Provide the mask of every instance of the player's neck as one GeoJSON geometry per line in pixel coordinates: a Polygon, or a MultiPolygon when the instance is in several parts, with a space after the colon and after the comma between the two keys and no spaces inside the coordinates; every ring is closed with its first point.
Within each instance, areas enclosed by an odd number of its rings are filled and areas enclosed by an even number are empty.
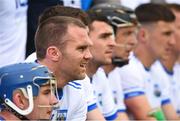
{"type": "Polygon", "coordinates": [[[180,65],[180,54],[177,60],[177,64],[178,62],[180,65]]]}
{"type": "Polygon", "coordinates": [[[51,60],[43,59],[45,60],[37,61],[41,64],[47,66],[49,70],[53,72],[54,75],[58,81],[57,84],[59,89],[60,88],[61,88],[65,86],[68,82],[69,81],[71,80],[69,79],[68,78],[65,74],[60,71],[62,70],[59,70],[58,66],[57,68],[57,63],[55,66],[54,62],[49,61],[51,60]]]}
{"type": "Polygon", "coordinates": [[[167,58],[169,59],[161,60],[162,65],[169,71],[171,71],[169,72],[173,71],[173,68],[178,58],[175,56],[170,56],[172,57],[167,58]]]}
{"type": "Polygon", "coordinates": [[[141,48],[136,48],[135,53],[134,51],[135,56],[139,59],[144,66],[144,67],[149,68],[150,68],[153,63],[155,62],[156,58],[155,58],[153,54],[152,56],[152,53],[145,48],[147,47],[143,47],[141,48]]]}
{"type": "Polygon", "coordinates": [[[88,63],[87,68],[87,72],[86,70],[88,77],[91,77],[96,73],[97,69],[101,66],[99,65],[95,62],[92,60],[88,63]]]}
{"type": "Polygon", "coordinates": [[[115,66],[111,64],[103,66],[103,68],[106,74],[108,74],[117,66],[115,66]]]}

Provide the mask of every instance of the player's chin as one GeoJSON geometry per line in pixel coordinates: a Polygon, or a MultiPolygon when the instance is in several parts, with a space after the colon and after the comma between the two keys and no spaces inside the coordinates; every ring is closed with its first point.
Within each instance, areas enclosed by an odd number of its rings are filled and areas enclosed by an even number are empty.
{"type": "Polygon", "coordinates": [[[112,59],[111,58],[108,58],[104,59],[104,60],[102,64],[103,65],[107,65],[112,63],[112,59]]]}
{"type": "Polygon", "coordinates": [[[77,76],[78,80],[83,80],[84,79],[86,75],[86,71],[82,71],[78,74],[78,78],[77,76]]]}

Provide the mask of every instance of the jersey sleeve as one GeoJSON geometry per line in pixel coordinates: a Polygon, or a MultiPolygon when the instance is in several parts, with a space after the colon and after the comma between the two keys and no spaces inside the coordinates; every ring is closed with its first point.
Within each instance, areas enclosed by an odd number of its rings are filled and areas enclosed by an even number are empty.
{"type": "Polygon", "coordinates": [[[74,82],[69,82],[63,89],[63,95],[61,100],[61,104],[59,109],[55,109],[52,114],[51,119],[58,120],[82,121],[86,120],[87,116],[87,104],[84,92],[80,83],[73,81],[74,82]]]}
{"type": "Polygon", "coordinates": [[[81,81],[85,81],[83,83],[85,94],[87,100],[87,104],[88,108],[87,111],[89,112],[97,108],[97,106],[96,102],[97,102],[96,98],[94,94],[94,90],[91,83],[90,84],[90,80],[88,76],[86,76],[84,80],[81,81]]]}
{"type": "Polygon", "coordinates": [[[109,83],[111,84],[109,84],[112,90],[114,101],[117,106],[117,109],[119,113],[124,112],[126,111],[126,107],[124,103],[124,95],[121,82],[122,81],[120,76],[119,69],[117,66],[115,69],[111,71],[108,75],[109,83]]]}
{"type": "Polygon", "coordinates": [[[138,67],[135,67],[131,65],[128,65],[124,66],[125,67],[119,69],[120,75],[122,80],[121,84],[122,82],[122,86],[124,94],[125,99],[131,98],[137,96],[144,95],[145,93],[143,78],[140,76],[142,76],[140,72],[138,71],[137,70],[138,67]]]}
{"type": "Polygon", "coordinates": [[[93,87],[95,87],[94,89],[96,94],[97,102],[99,108],[104,116],[106,120],[113,120],[117,118],[117,109],[113,100],[112,91],[109,85],[109,81],[105,75],[104,71],[102,69],[98,69],[98,70],[94,76],[93,77],[93,87]]]}
{"type": "Polygon", "coordinates": [[[113,120],[117,118],[117,107],[116,109],[115,105],[111,91],[110,87],[109,86],[108,80],[105,80],[104,85],[104,91],[105,93],[102,98],[103,98],[104,102],[103,100],[103,108],[104,112],[103,113],[107,121],[108,120],[113,120]]]}

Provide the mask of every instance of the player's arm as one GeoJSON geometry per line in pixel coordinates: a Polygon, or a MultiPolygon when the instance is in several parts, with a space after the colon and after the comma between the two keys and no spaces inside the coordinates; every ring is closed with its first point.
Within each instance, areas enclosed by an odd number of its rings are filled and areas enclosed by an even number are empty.
{"type": "Polygon", "coordinates": [[[171,103],[167,103],[163,105],[162,104],[162,109],[167,120],[180,120],[180,118],[177,114],[174,108],[171,103]]]}
{"type": "Polygon", "coordinates": [[[164,114],[166,119],[169,120],[180,120],[180,117],[178,117],[178,114],[177,114],[175,109],[172,104],[170,96],[171,94],[170,95],[170,90],[167,90],[170,88],[169,85],[170,87],[169,82],[169,77],[167,81],[166,78],[162,81],[164,82],[159,84],[159,85],[161,88],[160,87],[161,91],[161,100],[162,98],[161,103],[161,108],[164,114]]]}
{"type": "Polygon", "coordinates": [[[125,99],[125,104],[126,104],[128,109],[133,115],[135,119],[140,120],[154,120],[156,119],[150,116],[148,116],[148,114],[151,110],[151,108],[147,99],[145,95],[143,93],[142,95],[136,96],[129,98],[125,99]]]}
{"type": "Polygon", "coordinates": [[[118,112],[118,120],[123,121],[128,121],[129,120],[128,116],[126,112],[118,112]]]}
{"type": "Polygon", "coordinates": [[[105,120],[102,114],[98,108],[96,108],[90,111],[88,111],[87,116],[87,120],[94,120],[105,121],[105,120]]]}

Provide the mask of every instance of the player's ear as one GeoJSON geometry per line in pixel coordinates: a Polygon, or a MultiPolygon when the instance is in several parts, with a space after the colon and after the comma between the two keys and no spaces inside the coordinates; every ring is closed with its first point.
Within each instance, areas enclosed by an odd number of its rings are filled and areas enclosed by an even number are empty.
{"type": "Polygon", "coordinates": [[[145,42],[146,42],[147,37],[148,39],[148,34],[147,29],[143,28],[141,28],[138,30],[137,39],[138,37],[138,41],[145,42]]]}
{"type": "Polygon", "coordinates": [[[16,90],[15,92],[14,90],[13,97],[13,101],[15,105],[21,109],[26,109],[27,108],[29,104],[28,105],[28,100],[23,94],[20,90],[16,90]]]}
{"type": "Polygon", "coordinates": [[[62,54],[60,50],[55,46],[49,46],[46,51],[46,57],[53,61],[59,61],[59,58],[61,58],[62,54]]]}

